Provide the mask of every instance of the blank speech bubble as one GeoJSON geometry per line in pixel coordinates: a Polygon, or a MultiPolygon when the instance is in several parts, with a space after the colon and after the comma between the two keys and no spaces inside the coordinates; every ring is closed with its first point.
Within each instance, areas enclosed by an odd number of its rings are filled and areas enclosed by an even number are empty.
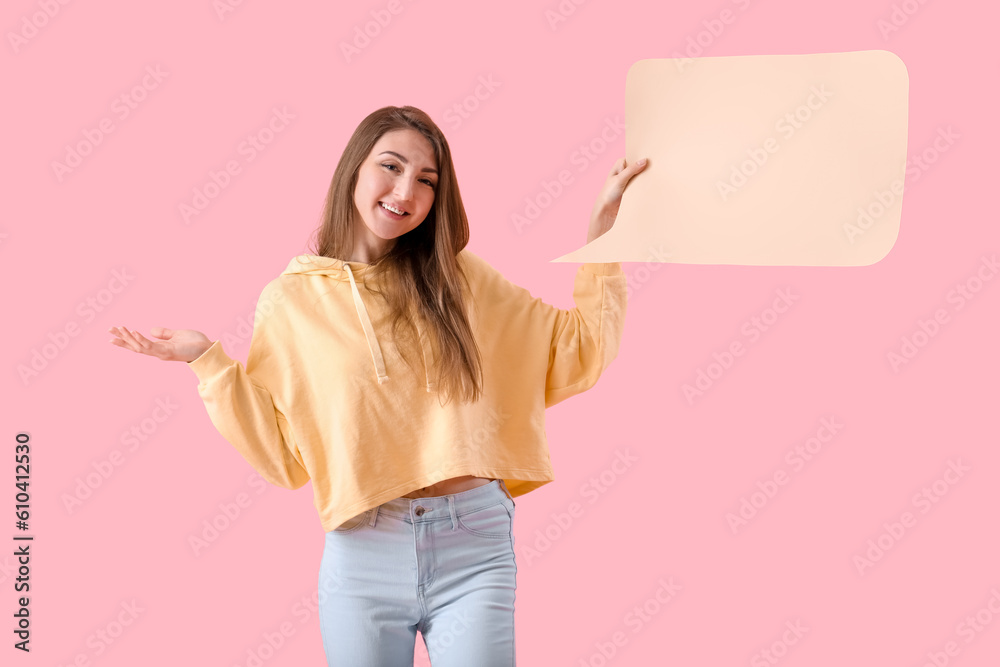
{"type": "Polygon", "coordinates": [[[868,51],[795,55],[764,55],[640,60],[629,68],[626,85],[626,160],[630,164],[644,156],[650,160],[645,170],[633,177],[626,187],[614,227],[594,241],[552,262],[666,262],[697,264],[832,266],[872,265],[886,256],[898,237],[906,162],[908,77],[903,60],[887,50],[868,51]]]}

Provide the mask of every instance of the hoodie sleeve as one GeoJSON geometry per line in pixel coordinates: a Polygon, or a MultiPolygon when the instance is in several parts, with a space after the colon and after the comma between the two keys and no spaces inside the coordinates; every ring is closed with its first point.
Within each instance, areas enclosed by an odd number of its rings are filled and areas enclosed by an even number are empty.
{"type": "Polygon", "coordinates": [[[524,372],[531,374],[528,381],[544,382],[544,403],[547,408],[592,387],[618,353],[627,305],[626,279],[620,263],[584,263],[577,270],[573,289],[574,309],[562,310],[532,295],[528,290],[513,283],[477,255],[464,251],[472,267],[478,268],[478,299],[489,308],[481,317],[495,352],[510,361],[500,361],[493,370],[513,382],[513,374],[524,372]]]}
{"type": "MultiPolygon", "coordinates": [[[[262,317],[254,324],[246,368],[225,353],[219,340],[214,341],[211,347],[188,365],[199,379],[198,391],[205,405],[211,420],[219,432],[265,480],[277,486],[292,489],[300,488],[310,479],[286,418],[275,406],[270,392],[264,382],[268,368],[274,368],[272,344],[267,317],[262,317]]],[[[274,283],[267,286],[259,299],[257,312],[262,312],[261,305],[265,300],[275,301],[274,283]]]]}
{"type": "Polygon", "coordinates": [[[617,356],[623,331],[627,302],[626,279],[620,263],[584,263],[578,270],[575,277],[573,296],[576,306],[568,311],[552,307],[553,322],[548,369],[546,374],[545,401],[546,408],[592,387],[606,368],[617,356]]]}

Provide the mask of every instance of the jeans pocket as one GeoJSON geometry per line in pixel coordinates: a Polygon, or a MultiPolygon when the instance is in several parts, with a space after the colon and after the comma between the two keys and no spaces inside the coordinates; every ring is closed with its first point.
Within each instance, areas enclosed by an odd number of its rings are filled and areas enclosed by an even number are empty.
{"type": "Polygon", "coordinates": [[[372,510],[367,510],[346,521],[342,524],[330,532],[338,534],[351,533],[359,530],[365,526],[368,525],[372,510]]]}
{"type": "Polygon", "coordinates": [[[508,539],[511,535],[513,512],[510,499],[505,499],[492,505],[474,510],[457,516],[459,527],[466,532],[476,536],[493,539],[508,539]]]}

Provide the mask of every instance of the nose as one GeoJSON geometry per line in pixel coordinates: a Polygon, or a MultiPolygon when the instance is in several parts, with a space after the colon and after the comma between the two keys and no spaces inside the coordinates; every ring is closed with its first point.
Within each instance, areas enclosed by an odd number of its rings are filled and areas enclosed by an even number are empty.
{"type": "Polygon", "coordinates": [[[413,189],[415,187],[411,180],[406,178],[401,178],[396,180],[396,185],[394,189],[395,196],[402,202],[407,203],[411,201],[413,189]]]}

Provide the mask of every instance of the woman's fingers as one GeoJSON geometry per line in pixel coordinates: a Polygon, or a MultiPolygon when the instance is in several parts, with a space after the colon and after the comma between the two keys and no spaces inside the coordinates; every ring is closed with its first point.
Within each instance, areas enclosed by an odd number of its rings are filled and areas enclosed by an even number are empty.
{"type": "Polygon", "coordinates": [[[144,350],[150,345],[151,345],[151,341],[145,338],[142,334],[137,331],[131,331],[133,337],[140,348],[144,350]]]}
{"type": "Polygon", "coordinates": [[[121,337],[117,332],[115,327],[108,328],[108,332],[114,334],[116,337],[109,340],[110,343],[120,347],[126,347],[126,345],[121,337]]]}
{"type": "Polygon", "coordinates": [[[641,171],[645,168],[647,161],[645,157],[626,167],[626,159],[622,158],[616,161],[609,176],[609,185],[620,195],[628,181],[637,173],[641,171]]]}
{"type": "Polygon", "coordinates": [[[625,158],[620,158],[615,164],[614,168],[611,171],[612,176],[619,174],[624,171],[634,173],[646,166],[646,158],[641,158],[630,164],[626,164],[625,158]]]}
{"type": "Polygon", "coordinates": [[[130,349],[137,352],[140,351],[136,342],[129,329],[122,327],[115,327],[122,339],[130,349]]]}
{"type": "MultiPolygon", "coordinates": [[[[620,174],[624,175],[625,172],[627,172],[629,177],[642,170],[645,166],[646,162],[646,158],[641,158],[643,159],[638,160],[631,165],[625,167],[621,170],[620,174]]],[[[622,162],[624,165],[624,158],[622,162]]]]}
{"type": "Polygon", "coordinates": [[[127,347],[133,351],[142,353],[145,352],[143,344],[140,342],[139,338],[141,335],[124,327],[115,326],[108,330],[117,334],[123,343],[121,346],[127,347]]]}
{"type": "Polygon", "coordinates": [[[160,357],[155,348],[154,342],[144,337],[140,332],[132,330],[131,333],[137,349],[136,351],[152,356],[160,357]]]}

